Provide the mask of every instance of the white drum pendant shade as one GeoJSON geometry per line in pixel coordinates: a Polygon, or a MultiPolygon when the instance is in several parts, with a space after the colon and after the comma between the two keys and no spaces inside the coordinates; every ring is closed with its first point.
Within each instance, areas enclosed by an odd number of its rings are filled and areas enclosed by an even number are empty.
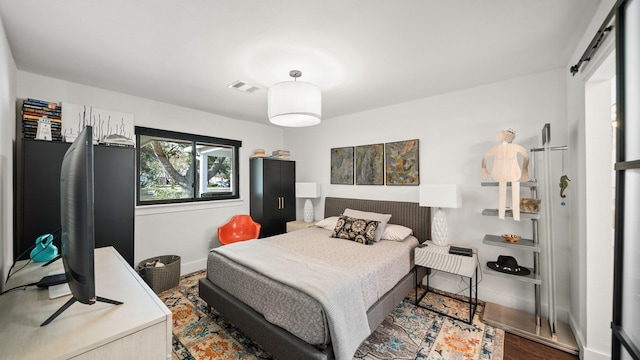
{"type": "Polygon", "coordinates": [[[307,82],[297,81],[286,81],[271,86],[268,91],[268,116],[271,122],[277,125],[291,127],[300,127],[316,125],[321,122],[321,90],[316,86],[307,82]]]}

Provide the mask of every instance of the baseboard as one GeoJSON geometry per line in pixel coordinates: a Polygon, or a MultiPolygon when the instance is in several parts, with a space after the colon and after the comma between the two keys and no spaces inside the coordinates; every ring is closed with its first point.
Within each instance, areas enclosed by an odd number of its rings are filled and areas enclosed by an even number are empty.
{"type": "Polygon", "coordinates": [[[573,333],[579,348],[579,352],[581,360],[582,359],[584,359],[584,340],[583,335],[581,331],[579,331],[579,328],[572,314],[570,312],[568,315],[568,324],[570,327],[573,333]]]}
{"type": "MultiPolygon", "coordinates": [[[[532,299],[521,298],[509,293],[498,292],[490,289],[484,288],[479,284],[478,298],[483,301],[492,302],[504,306],[510,307],[520,311],[534,313],[535,305],[535,301],[532,299]]],[[[435,288],[453,293],[459,293],[463,295],[468,295],[468,288],[462,292],[458,285],[460,284],[460,276],[437,271],[430,277],[430,286],[435,288]]],[[[569,311],[562,308],[556,308],[557,320],[565,323],[569,323],[569,311]]],[[[548,314],[547,304],[543,302],[541,306],[542,315],[548,314]]],[[[468,279],[464,280],[468,283],[468,279]]],[[[575,329],[572,329],[575,334],[575,329]]]]}
{"type": "Polygon", "coordinates": [[[588,348],[584,348],[584,350],[581,350],[581,354],[580,358],[583,360],[610,360],[612,355],[608,354],[604,354],[600,352],[589,350],[588,348]]]}
{"type": "Polygon", "coordinates": [[[605,353],[591,349],[585,346],[584,336],[579,330],[577,323],[573,317],[571,313],[569,315],[569,325],[574,334],[577,343],[578,343],[580,354],[580,360],[607,360],[611,359],[611,353],[605,353]]]}
{"type": "Polygon", "coordinates": [[[206,256],[205,258],[194,261],[187,263],[182,262],[181,265],[181,275],[184,275],[192,273],[198,271],[206,269],[207,260],[206,256]]]}

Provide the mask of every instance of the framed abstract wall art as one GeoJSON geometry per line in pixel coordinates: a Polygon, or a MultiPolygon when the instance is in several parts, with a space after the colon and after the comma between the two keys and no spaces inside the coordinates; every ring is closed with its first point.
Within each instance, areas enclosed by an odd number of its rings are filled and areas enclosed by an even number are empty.
{"type": "Polygon", "coordinates": [[[400,141],[385,144],[385,155],[386,165],[385,172],[387,185],[419,185],[419,139],[400,141]]]}
{"type": "Polygon", "coordinates": [[[87,105],[81,105],[63,102],[62,105],[62,132],[67,142],[73,142],[76,136],[81,132],[85,125],[89,125],[93,126],[94,138],[98,143],[106,143],[112,137],[128,140],[126,143],[135,146],[134,118],[133,114],[125,113],[117,111],[102,109],[87,105]]]}
{"type": "Polygon", "coordinates": [[[331,184],[341,184],[354,185],[354,147],[343,147],[339,148],[331,148],[331,184]]]}
{"type": "Polygon", "coordinates": [[[373,144],[371,145],[356,146],[355,151],[355,177],[356,185],[384,185],[384,144],[373,144]]]}

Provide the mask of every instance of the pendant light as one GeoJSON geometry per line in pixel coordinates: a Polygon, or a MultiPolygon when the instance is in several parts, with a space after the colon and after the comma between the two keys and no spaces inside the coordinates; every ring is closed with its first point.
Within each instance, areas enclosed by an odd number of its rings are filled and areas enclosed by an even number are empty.
{"type": "Polygon", "coordinates": [[[322,95],[320,89],[313,84],[296,80],[303,74],[298,70],[291,70],[289,74],[295,80],[277,83],[269,88],[268,93],[268,116],[271,123],[282,126],[291,127],[301,127],[317,125],[321,122],[321,115],[322,95]]]}

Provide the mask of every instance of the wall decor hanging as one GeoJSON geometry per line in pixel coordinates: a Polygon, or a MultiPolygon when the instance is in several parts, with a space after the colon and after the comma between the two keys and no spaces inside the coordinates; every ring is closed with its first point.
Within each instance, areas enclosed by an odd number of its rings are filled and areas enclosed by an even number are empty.
{"type": "Polygon", "coordinates": [[[385,172],[387,185],[419,185],[419,139],[400,141],[385,144],[385,155],[386,165],[385,172]]]}
{"type": "Polygon", "coordinates": [[[384,144],[374,144],[370,145],[356,146],[355,151],[355,177],[356,185],[384,185],[384,144]]]}
{"type": "Polygon", "coordinates": [[[69,103],[62,103],[62,134],[66,142],[73,142],[73,141],[86,124],[93,126],[95,140],[100,143],[135,146],[134,119],[133,114],[126,113],[110,110],[100,109],[92,106],[69,103]]]}
{"type": "Polygon", "coordinates": [[[343,184],[354,185],[354,147],[343,147],[339,148],[331,148],[331,184],[343,184]]]}

